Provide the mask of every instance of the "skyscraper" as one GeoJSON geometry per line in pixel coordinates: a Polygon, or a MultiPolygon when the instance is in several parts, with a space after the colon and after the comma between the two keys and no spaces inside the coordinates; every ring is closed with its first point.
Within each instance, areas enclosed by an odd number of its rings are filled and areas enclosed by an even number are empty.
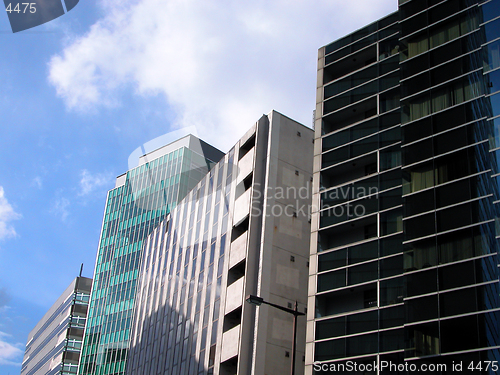
{"type": "Polygon", "coordinates": [[[92,293],[79,373],[85,375],[123,374],[129,345],[130,328],[138,274],[142,253],[142,245],[144,240],[186,194],[224,154],[211,146],[193,136],[189,135],[177,141],[141,156],[138,165],[117,178],[116,187],[108,192],[94,276],[94,285],[92,293]]]}
{"type": "Polygon", "coordinates": [[[310,288],[306,353],[306,374],[331,373],[332,368],[339,373],[378,374],[408,374],[426,368],[442,374],[455,373],[460,362],[465,373],[497,373],[500,359],[498,243],[497,232],[499,192],[498,181],[498,128],[500,77],[500,2],[469,0],[399,0],[399,10],[319,50],[316,119],[314,184],[311,249],[310,288]]]}
{"type": "Polygon", "coordinates": [[[76,374],[78,369],[78,363],[81,351],[84,330],[88,309],[89,298],[93,280],[81,276],[74,279],[63,293],[32,330],[29,335],[21,370],[21,375],[65,375],[76,374]]]}
{"type": "MultiPolygon", "coordinates": [[[[139,279],[127,371],[127,375],[160,374],[178,375],[219,374],[282,374],[290,371],[293,324],[291,316],[283,311],[264,305],[258,308],[245,302],[245,295],[257,295],[269,302],[290,308],[298,300],[299,310],[304,313],[307,296],[310,224],[309,219],[313,140],[312,130],[274,111],[259,120],[212,170],[193,189],[147,239],[139,279]]],[[[305,317],[298,317],[298,338],[297,375],[304,373],[305,317]]]]}

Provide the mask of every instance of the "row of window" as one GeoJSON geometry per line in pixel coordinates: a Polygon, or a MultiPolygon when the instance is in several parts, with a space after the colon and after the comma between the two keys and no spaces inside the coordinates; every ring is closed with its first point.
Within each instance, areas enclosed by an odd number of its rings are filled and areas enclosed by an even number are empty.
{"type": "MultiPolygon", "coordinates": [[[[440,23],[430,28],[426,28],[424,32],[420,33],[416,36],[401,40],[401,59],[403,60],[411,58],[459,37],[475,30],[478,28],[481,20],[479,11],[474,9],[463,13],[458,16],[448,20],[444,23],[440,23]]],[[[418,28],[422,28],[422,24],[418,17],[412,19],[412,24],[414,21],[418,28]]],[[[449,2],[446,2],[444,10],[447,7],[449,2]]],[[[425,14],[419,17],[426,17],[425,14]]]]}
{"type": "Polygon", "coordinates": [[[451,319],[440,320],[439,322],[429,323],[403,328],[395,329],[319,342],[315,343],[315,361],[325,361],[342,358],[380,353],[399,350],[404,350],[405,358],[420,357],[445,353],[450,353],[477,348],[485,348],[499,344],[497,335],[499,315],[498,311],[489,313],[451,319]],[[462,339],[467,336],[467,340],[462,339]]]}
{"type": "Polygon", "coordinates": [[[375,43],[380,40],[399,32],[397,14],[394,14],[379,21],[379,25],[375,23],[366,27],[351,35],[329,45],[325,47],[325,65],[332,63],[375,43]],[[349,45],[344,48],[340,49],[334,47],[344,43],[346,45],[357,39],[359,40],[349,45]],[[358,37],[362,34],[369,36],[362,38],[358,37]],[[377,31],[377,26],[379,26],[379,31],[377,31]]]}
{"type": "MultiPolygon", "coordinates": [[[[398,56],[393,56],[392,58],[386,59],[380,63],[368,67],[345,78],[324,86],[324,100],[348,90],[352,89],[354,87],[362,85],[369,81],[375,80],[374,78],[382,76],[388,73],[399,69],[399,61],[398,56]]],[[[388,78],[380,82],[381,87],[390,87],[389,79],[388,78]]],[[[398,39],[394,38],[396,44],[398,39]]]]}
{"type": "Polygon", "coordinates": [[[334,271],[325,273],[319,274],[317,278],[317,292],[322,292],[368,282],[383,278],[391,277],[403,273],[403,256],[401,255],[381,259],[359,265],[352,266],[334,271]]]}

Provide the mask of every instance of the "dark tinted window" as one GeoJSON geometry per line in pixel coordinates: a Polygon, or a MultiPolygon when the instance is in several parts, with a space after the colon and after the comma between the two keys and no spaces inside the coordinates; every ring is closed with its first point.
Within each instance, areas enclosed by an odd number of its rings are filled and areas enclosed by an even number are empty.
{"type": "Polygon", "coordinates": [[[437,291],[437,273],[436,269],[431,269],[433,270],[424,271],[407,275],[407,293],[408,297],[435,292],[437,291]]]}

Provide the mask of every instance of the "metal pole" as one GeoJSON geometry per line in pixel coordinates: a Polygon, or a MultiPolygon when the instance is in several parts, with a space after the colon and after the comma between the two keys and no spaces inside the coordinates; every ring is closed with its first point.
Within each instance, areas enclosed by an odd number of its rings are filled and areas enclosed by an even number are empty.
{"type": "Polygon", "coordinates": [[[291,375],[295,375],[295,368],[296,346],[297,319],[298,316],[306,315],[306,314],[298,311],[298,303],[296,300],[295,303],[294,310],[272,303],[265,301],[260,297],[252,295],[248,295],[246,298],[246,302],[259,306],[262,304],[266,304],[286,312],[293,315],[293,336],[292,347],[291,370],[291,375]]]}
{"type": "MultiPolygon", "coordinates": [[[[296,341],[297,321],[297,313],[293,314],[293,337],[292,346],[291,375],[295,375],[295,367],[296,347],[296,341]]],[[[298,305],[297,301],[295,301],[294,310],[296,313],[298,310],[298,305]]]]}

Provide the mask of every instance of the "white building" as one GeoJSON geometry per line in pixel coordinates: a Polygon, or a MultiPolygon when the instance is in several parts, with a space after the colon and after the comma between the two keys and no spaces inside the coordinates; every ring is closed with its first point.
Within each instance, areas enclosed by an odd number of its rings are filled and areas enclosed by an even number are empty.
{"type": "MultiPolygon", "coordinates": [[[[138,285],[127,371],[130,375],[155,374],[282,374],[291,371],[292,315],[266,305],[257,308],[245,302],[245,295],[258,295],[266,301],[290,308],[298,300],[299,311],[304,312],[307,300],[310,228],[310,186],[312,174],[313,131],[274,111],[262,117],[228,153],[175,208],[168,217],[147,239],[138,285]]],[[[296,375],[304,373],[305,317],[298,317],[296,375]]]]}

